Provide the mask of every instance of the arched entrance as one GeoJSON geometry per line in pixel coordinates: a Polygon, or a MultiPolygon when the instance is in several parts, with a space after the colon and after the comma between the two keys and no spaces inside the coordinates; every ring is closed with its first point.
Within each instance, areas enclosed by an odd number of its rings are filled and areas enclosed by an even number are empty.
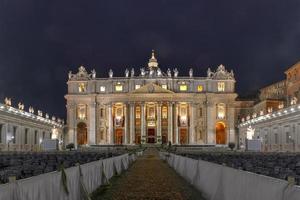
{"type": "Polygon", "coordinates": [[[77,143],[78,145],[82,145],[87,144],[87,127],[85,123],[81,122],[77,124],[77,143]]]}
{"type": "Polygon", "coordinates": [[[224,123],[222,122],[218,122],[216,125],[216,144],[226,144],[226,127],[224,123]]]}

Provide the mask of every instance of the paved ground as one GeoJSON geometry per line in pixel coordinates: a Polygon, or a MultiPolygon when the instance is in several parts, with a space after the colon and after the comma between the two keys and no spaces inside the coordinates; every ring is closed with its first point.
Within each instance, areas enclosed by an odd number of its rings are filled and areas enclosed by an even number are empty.
{"type": "Polygon", "coordinates": [[[127,172],[120,176],[112,179],[110,187],[104,189],[100,189],[93,194],[93,200],[101,199],[110,200],[140,200],[145,199],[150,200],[194,200],[192,199],[202,200],[201,194],[176,173],[173,169],[168,166],[165,162],[159,159],[157,150],[153,148],[148,148],[143,156],[136,161],[127,172]]]}

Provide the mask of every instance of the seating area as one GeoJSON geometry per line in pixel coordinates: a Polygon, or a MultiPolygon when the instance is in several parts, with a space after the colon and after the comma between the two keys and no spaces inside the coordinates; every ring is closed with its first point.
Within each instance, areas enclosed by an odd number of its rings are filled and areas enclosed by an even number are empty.
{"type": "Polygon", "coordinates": [[[17,180],[26,178],[58,170],[62,167],[67,168],[74,166],[78,163],[81,164],[88,163],[94,161],[111,157],[119,155],[126,153],[126,150],[123,149],[119,150],[113,149],[103,151],[86,151],[54,152],[26,152],[28,153],[20,152],[9,152],[0,154],[0,183],[7,183],[10,176],[15,176],[17,180]]]}
{"type": "Polygon", "coordinates": [[[284,180],[288,180],[288,177],[293,177],[295,180],[295,184],[300,185],[300,154],[288,153],[268,153],[228,152],[185,152],[179,151],[181,152],[176,152],[176,154],[189,157],[195,159],[200,159],[206,161],[223,165],[237,169],[251,172],[284,180]]]}

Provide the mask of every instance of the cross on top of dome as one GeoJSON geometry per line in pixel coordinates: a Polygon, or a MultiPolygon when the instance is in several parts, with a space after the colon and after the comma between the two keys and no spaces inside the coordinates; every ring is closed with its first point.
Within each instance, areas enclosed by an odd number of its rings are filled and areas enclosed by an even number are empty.
{"type": "Polygon", "coordinates": [[[155,57],[155,53],[153,49],[152,51],[152,55],[150,59],[149,58],[148,67],[151,68],[157,68],[158,67],[158,63],[156,58],[155,57]]]}

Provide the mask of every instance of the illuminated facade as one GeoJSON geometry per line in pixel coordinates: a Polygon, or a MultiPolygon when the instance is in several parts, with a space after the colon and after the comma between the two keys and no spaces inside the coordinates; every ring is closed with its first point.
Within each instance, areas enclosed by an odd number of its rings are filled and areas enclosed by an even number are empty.
{"type": "Polygon", "coordinates": [[[245,149],[246,139],[260,139],[263,151],[293,151],[300,152],[300,105],[297,103],[300,96],[299,90],[300,86],[300,61],[285,71],[286,79],[261,89],[260,92],[260,101],[249,109],[247,111],[241,119],[239,125],[239,139],[241,147],[245,149]]]}
{"type": "Polygon", "coordinates": [[[171,142],[173,144],[217,144],[224,145],[235,140],[235,100],[237,96],[235,92],[235,80],[233,72],[228,72],[222,64],[214,71],[208,69],[206,77],[195,77],[191,68],[187,76],[179,76],[179,72],[176,68],[172,70],[168,69],[164,73],[159,67],[153,51],[146,68],[141,68],[138,72],[133,69],[125,69],[125,77],[114,77],[114,72],[110,70],[107,78],[97,78],[95,69],[88,73],[82,65],[76,74],[69,72],[68,93],[65,97],[67,101],[67,121],[69,142],[73,142],[77,145],[110,144],[138,144],[153,143],[158,144],[171,142]]]}
{"type": "Polygon", "coordinates": [[[7,98],[5,100],[5,104],[0,104],[0,151],[39,151],[42,142],[46,139],[58,139],[62,146],[63,136],[63,130],[64,124],[63,120],[54,118],[56,117],[49,118],[49,114],[43,114],[39,109],[35,114],[34,108],[30,106],[28,112],[24,110],[24,105],[20,103],[18,104],[18,108],[11,107],[11,100],[7,98]]]}

